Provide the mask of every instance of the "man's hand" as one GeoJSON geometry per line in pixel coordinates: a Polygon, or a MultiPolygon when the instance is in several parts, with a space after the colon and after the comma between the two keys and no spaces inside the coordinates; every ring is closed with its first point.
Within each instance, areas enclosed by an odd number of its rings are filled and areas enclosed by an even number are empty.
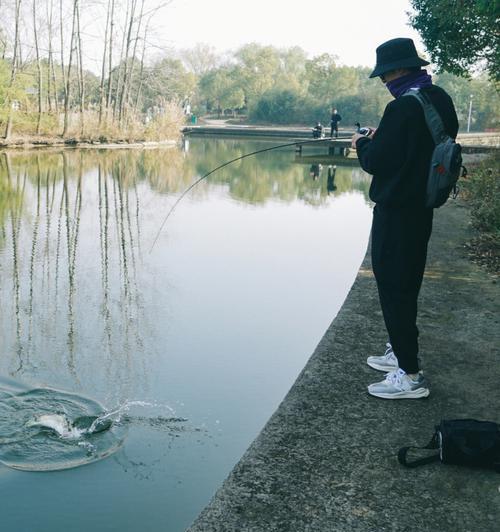
{"type": "Polygon", "coordinates": [[[367,138],[371,139],[376,131],[376,128],[371,128],[370,126],[370,134],[368,135],[364,135],[357,133],[355,133],[352,137],[351,141],[351,145],[353,149],[356,149],[356,143],[359,138],[367,138]]]}
{"type": "Polygon", "coordinates": [[[365,135],[362,135],[358,133],[356,133],[352,136],[351,143],[351,147],[354,149],[356,149],[356,143],[358,139],[365,137],[365,135]]]}

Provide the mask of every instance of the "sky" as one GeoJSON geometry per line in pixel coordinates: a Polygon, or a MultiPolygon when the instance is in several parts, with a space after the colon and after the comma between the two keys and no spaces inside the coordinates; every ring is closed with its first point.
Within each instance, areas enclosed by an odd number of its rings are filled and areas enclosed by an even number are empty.
{"type": "Polygon", "coordinates": [[[407,13],[411,8],[409,0],[209,0],[173,0],[156,17],[155,24],[164,44],[177,48],[189,48],[200,42],[212,45],[220,52],[233,50],[246,43],[255,42],[282,47],[300,46],[312,56],[327,53],[338,55],[341,64],[355,66],[373,66],[375,62],[375,48],[383,42],[394,37],[410,37],[414,39],[420,54],[425,50],[417,33],[409,27],[407,13]]]}

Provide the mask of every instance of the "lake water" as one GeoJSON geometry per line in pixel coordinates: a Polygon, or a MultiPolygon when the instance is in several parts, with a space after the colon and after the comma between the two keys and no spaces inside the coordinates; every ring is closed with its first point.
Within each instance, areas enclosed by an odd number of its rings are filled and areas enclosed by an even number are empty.
{"type": "Polygon", "coordinates": [[[22,472],[0,465],[1,532],[156,531],[178,532],[186,528],[208,501],[284,397],[344,301],[367,248],[371,212],[366,195],[370,178],[355,166],[337,166],[333,180],[326,163],[320,167],[295,161],[294,150],[273,151],[244,159],[217,172],[192,190],[180,203],[153,244],[167,212],[182,191],[197,178],[227,160],[273,144],[264,141],[193,139],[181,149],[32,151],[0,153],[0,377],[0,389],[10,378],[27,388],[50,387],[98,401],[108,411],[119,409],[127,415],[126,435],[120,448],[111,456],[82,467],[53,472],[22,472]]]}

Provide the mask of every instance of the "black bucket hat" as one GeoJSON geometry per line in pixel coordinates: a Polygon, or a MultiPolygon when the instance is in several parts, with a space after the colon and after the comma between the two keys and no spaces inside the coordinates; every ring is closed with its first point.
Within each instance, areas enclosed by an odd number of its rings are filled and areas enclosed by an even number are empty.
{"type": "Polygon", "coordinates": [[[377,59],[375,68],[369,77],[371,78],[380,76],[385,73],[400,68],[404,68],[417,67],[429,65],[429,62],[422,59],[418,56],[413,40],[409,38],[396,38],[386,42],[379,46],[376,50],[377,59]]]}

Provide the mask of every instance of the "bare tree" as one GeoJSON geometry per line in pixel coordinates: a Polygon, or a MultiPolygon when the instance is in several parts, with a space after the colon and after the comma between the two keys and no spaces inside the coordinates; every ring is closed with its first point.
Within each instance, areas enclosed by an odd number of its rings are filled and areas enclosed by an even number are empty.
{"type": "Polygon", "coordinates": [[[33,20],[34,41],[35,45],[38,77],[38,110],[37,127],[36,132],[38,136],[41,131],[42,105],[42,70],[41,66],[39,45],[38,38],[37,28],[36,11],[36,0],[33,0],[32,6],[33,20]]]}
{"type": "Polygon", "coordinates": [[[66,90],[67,92],[66,78],[65,74],[64,53],[64,35],[63,12],[63,0],[60,0],[59,3],[60,28],[60,40],[61,48],[60,46],[61,64],[61,68],[62,82],[64,93],[65,104],[66,106],[67,95],[66,90]]]}
{"type": "Polygon", "coordinates": [[[113,48],[114,21],[115,0],[110,0],[111,2],[110,24],[109,51],[109,60],[108,81],[107,92],[106,107],[106,111],[108,115],[111,102],[112,90],[112,84],[113,72],[112,68],[113,48]]]}
{"type": "Polygon", "coordinates": [[[98,122],[99,128],[101,127],[103,114],[103,110],[105,98],[104,90],[106,70],[107,51],[108,39],[108,31],[110,22],[111,6],[111,0],[108,0],[106,22],[105,30],[104,47],[102,63],[101,76],[99,91],[99,117],[98,122]]]}
{"type": "MultiPolygon", "coordinates": [[[[10,80],[9,87],[9,92],[11,92],[13,88],[16,77],[18,64],[19,42],[19,30],[20,16],[21,0],[15,0],[15,28],[14,45],[10,80]]],[[[9,109],[5,133],[5,139],[9,138],[12,130],[13,108],[11,95],[10,93],[7,99],[7,104],[9,105],[9,109]]]]}
{"type": "Polygon", "coordinates": [[[144,70],[144,65],[146,46],[148,32],[150,21],[154,14],[151,14],[146,24],[144,31],[142,51],[140,63],[139,82],[136,95],[135,104],[134,108],[136,113],[138,111],[142,88],[143,84],[144,70]]]}
{"type": "Polygon", "coordinates": [[[125,92],[124,101],[124,107],[128,109],[129,102],[130,88],[132,83],[136,60],[137,45],[139,40],[140,31],[143,17],[145,0],[142,0],[140,12],[137,25],[137,30],[132,55],[130,71],[127,82],[124,88],[124,94],[125,92]]]}
{"type": "Polygon", "coordinates": [[[54,65],[52,37],[53,39],[53,0],[47,3],[47,19],[48,41],[47,75],[47,100],[49,112],[53,112],[53,101],[54,103],[55,111],[58,112],[58,107],[57,88],[55,70],[54,65]],[[52,96],[52,89],[54,93],[52,96]]]}
{"type": "Polygon", "coordinates": [[[80,10],[79,5],[76,5],[77,29],[77,46],[78,54],[77,58],[79,67],[78,71],[79,85],[79,93],[80,115],[80,133],[83,137],[84,129],[84,119],[85,97],[85,84],[83,68],[82,46],[81,39],[80,14],[80,10]]]}
{"type": "Polygon", "coordinates": [[[63,136],[67,135],[68,127],[68,119],[70,102],[71,90],[71,72],[73,56],[76,28],[76,19],[78,7],[78,0],[74,0],[73,7],[72,25],[72,29],[70,43],[70,51],[66,84],[64,108],[64,121],[63,136]]]}
{"type": "Polygon", "coordinates": [[[0,39],[1,57],[3,61],[5,58],[7,47],[7,39],[4,33],[3,29],[0,28],[0,39]]]}
{"type": "MultiPolygon", "coordinates": [[[[140,62],[139,81],[136,95],[134,108],[136,113],[138,111],[142,89],[144,82],[144,69],[145,59],[147,40],[149,35],[149,31],[150,25],[152,20],[158,12],[164,7],[170,3],[170,0],[166,0],[166,1],[159,4],[144,14],[141,6],[141,18],[147,17],[147,21],[144,28],[143,37],[143,43],[141,57],[140,62]]],[[[137,42],[139,39],[139,31],[137,34],[137,42]]],[[[135,56],[135,49],[134,54],[135,56]]]]}
{"type": "Polygon", "coordinates": [[[196,76],[200,77],[216,67],[219,61],[214,47],[204,43],[197,43],[193,48],[182,50],[180,55],[183,62],[188,69],[193,72],[196,76]]]}
{"type": "Polygon", "coordinates": [[[132,30],[135,16],[135,12],[137,5],[138,0],[131,0],[131,4],[130,17],[128,23],[128,29],[126,39],[125,57],[124,64],[124,72],[122,86],[120,93],[119,112],[119,120],[120,124],[122,123],[124,111],[125,103],[125,99],[126,87],[128,86],[130,74],[130,70],[128,68],[129,59],[129,55],[132,38],[132,30]]]}
{"type": "MultiPolygon", "coordinates": [[[[123,59],[124,55],[125,47],[126,35],[126,31],[123,31],[121,48],[120,51],[120,59],[118,65],[117,79],[115,91],[115,98],[113,104],[113,120],[116,116],[119,102],[119,96],[121,88],[122,82],[123,59]]],[[[130,0],[127,0],[127,3],[125,19],[125,24],[126,26],[129,16],[130,0]]]]}

